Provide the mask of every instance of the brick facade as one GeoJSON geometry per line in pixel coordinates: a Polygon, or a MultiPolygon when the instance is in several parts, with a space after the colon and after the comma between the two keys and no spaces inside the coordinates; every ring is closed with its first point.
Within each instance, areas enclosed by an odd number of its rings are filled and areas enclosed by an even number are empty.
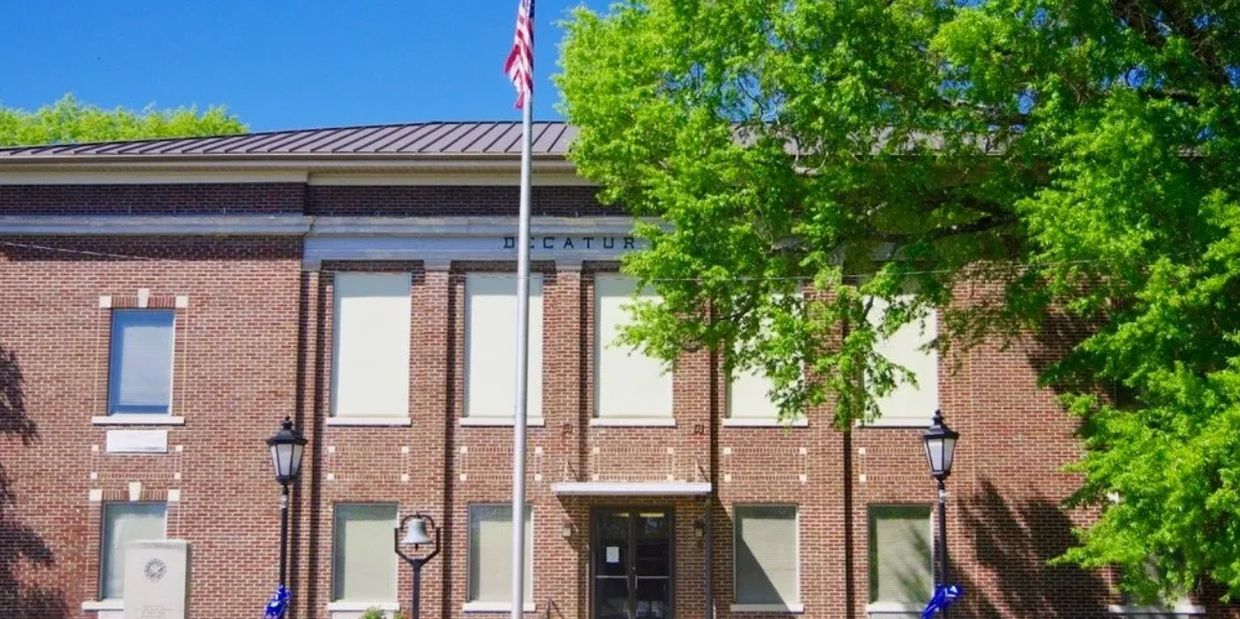
{"type": "MultiPolygon", "coordinates": [[[[289,414],[310,439],[302,479],[293,494],[291,540],[293,617],[327,619],[332,592],[333,505],[344,502],[396,502],[401,514],[425,510],[443,527],[444,552],[423,571],[422,610],[425,617],[504,617],[507,613],[465,613],[469,505],[508,502],[510,495],[511,428],[462,426],[464,357],[464,273],[512,270],[512,262],[435,259],[328,261],[306,268],[301,236],[121,236],[94,234],[0,238],[0,617],[95,619],[82,605],[97,599],[102,502],[132,500],[168,501],[167,536],[187,540],[192,548],[190,617],[207,619],[256,616],[277,581],[278,491],[263,442],[289,414]],[[333,274],[347,269],[412,273],[410,426],[330,426],[333,274]],[[118,456],[102,449],[111,426],[91,422],[107,413],[109,314],[112,308],[188,299],[177,311],[173,412],[184,425],[127,427],[167,429],[167,454],[118,456]]],[[[735,427],[724,424],[724,388],[717,357],[708,351],[687,352],[674,370],[674,427],[594,427],[594,277],[616,263],[543,260],[533,266],[543,274],[543,425],[529,428],[528,491],[534,514],[534,617],[590,619],[591,508],[607,505],[672,507],[675,618],[708,618],[708,583],[716,617],[764,619],[789,613],[733,612],[733,518],[736,504],[792,504],[799,510],[802,617],[828,619],[868,616],[868,507],[886,504],[934,504],[934,486],[927,474],[918,429],[861,427],[842,433],[829,426],[830,409],[811,411],[806,427],[735,427]],[[595,498],[555,496],[552,482],[603,480],[712,482],[710,500],[690,497],[595,498]]],[[[1080,481],[1061,469],[1080,454],[1074,422],[1035,380],[1039,369],[1071,336],[1058,331],[1057,340],[1027,338],[1006,349],[990,342],[940,364],[939,399],[949,421],[963,436],[948,490],[952,569],[968,592],[952,617],[1109,617],[1108,605],[1120,603],[1105,574],[1045,565],[1071,542],[1070,528],[1089,517],[1060,506],[1080,481]]],[[[515,187],[329,186],[280,184],[0,186],[0,215],[300,214],[342,216],[512,215],[515,187]]],[[[564,216],[617,214],[595,203],[586,187],[540,187],[535,193],[536,212],[564,216]]],[[[411,574],[403,563],[398,568],[398,602],[407,609],[411,574]]],[[[1239,617],[1235,610],[1210,606],[1210,617],[1239,617]]],[[[384,561],[391,555],[387,546],[373,550],[384,561]]]]}

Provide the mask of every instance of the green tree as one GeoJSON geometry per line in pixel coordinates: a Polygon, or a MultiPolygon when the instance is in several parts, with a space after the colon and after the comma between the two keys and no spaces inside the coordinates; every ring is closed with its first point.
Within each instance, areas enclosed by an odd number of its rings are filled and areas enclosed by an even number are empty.
{"type": "Polygon", "coordinates": [[[108,110],[80,102],[69,93],[53,104],[41,107],[33,112],[14,108],[0,107],[0,146],[59,144],[154,138],[163,138],[238,134],[246,131],[246,126],[222,107],[214,106],[200,113],[195,107],[182,107],[164,110],[148,107],[139,112],[121,108],[108,110]]]}
{"type": "Polygon", "coordinates": [[[929,307],[944,308],[940,348],[1037,329],[1049,313],[1089,323],[1092,335],[1075,345],[1042,378],[1074,387],[1065,404],[1081,418],[1087,453],[1076,466],[1085,480],[1075,500],[1102,512],[1062,559],[1086,566],[1119,565],[1127,588],[1138,593],[1177,592],[1213,579],[1240,593],[1240,158],[1237,89],[1240,73],[1240,4],[1167,0],[983,0],[952,2],[937,0],[629,0],[601,15],[582,9],[571,18],[562,52],[564,112],[581,130],[570,156],[585,176],[601,184],[603,199],[670,225],[638,224],[650,248],[626,258],[623,268],[662,293],[662,305],[637,305],[640,321],[624,338],[671,362],[683,348],[726,350],[730,367],[761,368],[773,377],[786,416],[833,398],[839,427],[874,415],[874,399],[908,374],[873,351],[875,341],[929,307]],[[985,302],[968,310],[952,303],[964,281],[987,282],[985,302]],[[870,300],[895,300],[893,308],[876,319],[870,300]],[[820,293],[797,296],[802,281],[820,293]]]}

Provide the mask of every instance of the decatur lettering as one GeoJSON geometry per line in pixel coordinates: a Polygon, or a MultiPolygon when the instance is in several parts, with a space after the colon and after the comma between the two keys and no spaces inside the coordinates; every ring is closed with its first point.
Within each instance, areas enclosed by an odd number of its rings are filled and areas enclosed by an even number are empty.
{"type": "MultiPolygon", "coordinates": [[[[531,237],[529,249],[558,250],[587,250],[598,249],[611,250],[618,249],[625,250],[636,249],[636,238],[631,236],[539,236],[531,237]]],[[[504,236],[503,241],[503,249],[514,249],[516,236],[504,236]]]]}

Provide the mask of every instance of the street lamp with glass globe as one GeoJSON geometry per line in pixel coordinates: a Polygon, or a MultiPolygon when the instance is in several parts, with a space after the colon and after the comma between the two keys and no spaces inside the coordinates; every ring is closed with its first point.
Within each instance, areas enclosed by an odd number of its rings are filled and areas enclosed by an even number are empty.
{"type": "Polygon", "coordinates": [[[287,580],[287,555],[289,487],[298,479],[307,439],[295,429],[292,420],[286,416],[279,430],[271,437],[266,440],[271,456],[274,475],[282,488],[280,504],[281,518],[280,545],[280,588],[285,587],[287,580]]]}
{"type": "MultiPolygon", "coordinates": [[[[924,447],[932,476],[936,479],[938,488],[938,504],[939,554],[940,563],[939,576],[939,584],[945,587],[949,585],[949,574],[947,544],[947,532],[945,512],[947,495],[944,482],[951,472],[956,444],[960,434],[950,429],[944,422],[942,412],[936,409],[931,426],[923,434],[924,447]]],[[[944,619],[949,615],[945,606],[942,611],[944,619]]]]}

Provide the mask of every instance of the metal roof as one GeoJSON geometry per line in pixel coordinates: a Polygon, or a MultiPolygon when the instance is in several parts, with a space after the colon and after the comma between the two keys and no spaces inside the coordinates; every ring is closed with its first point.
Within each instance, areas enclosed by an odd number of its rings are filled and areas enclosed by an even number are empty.
{"type": "MultiPolygon", "coordinates": [[[[206,158],[272,158],[286,156],[363,156],[367,155],[413,157],[506,157],[520,154],[521,123],[517,122],[425,122],[413,123],[263,132],[225,136],[158,139],[0,148],[0,160],[83,157],[92,159],[185,157],[206,158]]],[[[533,127],[533,155],[564,156],[578,129],[561,122],[534,122],[533,127]]]]}

